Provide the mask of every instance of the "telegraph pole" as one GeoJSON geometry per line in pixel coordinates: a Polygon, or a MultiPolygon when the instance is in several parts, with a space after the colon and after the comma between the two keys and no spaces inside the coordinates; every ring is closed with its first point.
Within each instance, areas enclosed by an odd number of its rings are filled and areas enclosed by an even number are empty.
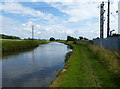
{"type": "Polygon", "coordinates": [[[107,37],[111,36],[109,35],[110,31],[110,0],[108,0],[108,13],[107,18],[108,16],[107,21],[107,37]]]}
{"type": "Polygon", "coordinates": [[[32,39],[34,39],[34,26],[32,26],[32,39]]]}
{"type": "Polygon", "coordinates": [[[101,38],[105,37],[103,36],[104,34],[104,11],[105,13],[104,6],[104,2],[102,2],[102,4],[100,6],[100,38],[101,38]]]}

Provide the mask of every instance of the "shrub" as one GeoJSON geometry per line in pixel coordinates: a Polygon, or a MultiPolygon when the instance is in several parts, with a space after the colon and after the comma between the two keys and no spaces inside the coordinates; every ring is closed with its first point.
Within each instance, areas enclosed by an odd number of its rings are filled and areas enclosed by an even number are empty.
{"type": "Polygon", "coordinates": [[[50,40],[51,41],[55,41],[55,38],[51,37],[50,40]]]}

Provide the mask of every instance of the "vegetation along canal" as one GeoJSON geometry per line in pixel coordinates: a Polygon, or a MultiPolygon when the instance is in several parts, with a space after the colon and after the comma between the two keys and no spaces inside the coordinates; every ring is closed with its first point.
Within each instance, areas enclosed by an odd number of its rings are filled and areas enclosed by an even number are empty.
{"type": "Polygon", "coordinates": [[[57,73],[58,75],[57,71],[61,70],[64,66],[64,64],[65,56],[67,52],[71,51],[71,49],[66,45],[61,43],[53,42],[48,44],[43,44],[36,48],[30,51],[26,52],[22,52],[15,55],[7,56],[3,57],[2,61],[1,59],[3,66],[2,64],[3,70],[2,76],[3,80],[3,87],[48,87],[51,82],[51,81],[55,80],[57,73]]]}

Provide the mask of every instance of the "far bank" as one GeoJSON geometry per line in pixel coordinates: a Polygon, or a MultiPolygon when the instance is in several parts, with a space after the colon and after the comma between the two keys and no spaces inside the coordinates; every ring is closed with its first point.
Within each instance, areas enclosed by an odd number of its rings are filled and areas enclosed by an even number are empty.
{"type": "Polygon", "coordinates": [[[2,53],[7,53],[11,52],[24,50],[29,49],[35,48],[36,47],[40,45],[40,44],[44,44],[49,43],[49,41],[43,40],[20,40],[6,39],[1,39],[0,41],[2,45],[2,53]]]}

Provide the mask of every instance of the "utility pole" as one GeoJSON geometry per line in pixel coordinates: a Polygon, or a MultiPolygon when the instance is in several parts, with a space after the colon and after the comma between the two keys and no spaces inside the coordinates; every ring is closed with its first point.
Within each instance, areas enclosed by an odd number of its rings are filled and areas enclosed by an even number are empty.
{"type": "Polygon", "coordinates": [[[32,39],[34,39],[34,26],[32,26],[32,39]]]}
{"type": "Polygon", "coordinates": [[[108,0],[108,13],[107,18],[108,16],[107,21],[107,37],[111,36],[109,35],[110,31],[110,0],[108,0]]]}
{"type": "Polygon", "coordinates": [[[105,37],[103,36],[104,34],[104,11],[105,13],[104,6],[104,2],[102,2],[102,4],[100,6],[100,38],[101,38],[105,37]]]}

